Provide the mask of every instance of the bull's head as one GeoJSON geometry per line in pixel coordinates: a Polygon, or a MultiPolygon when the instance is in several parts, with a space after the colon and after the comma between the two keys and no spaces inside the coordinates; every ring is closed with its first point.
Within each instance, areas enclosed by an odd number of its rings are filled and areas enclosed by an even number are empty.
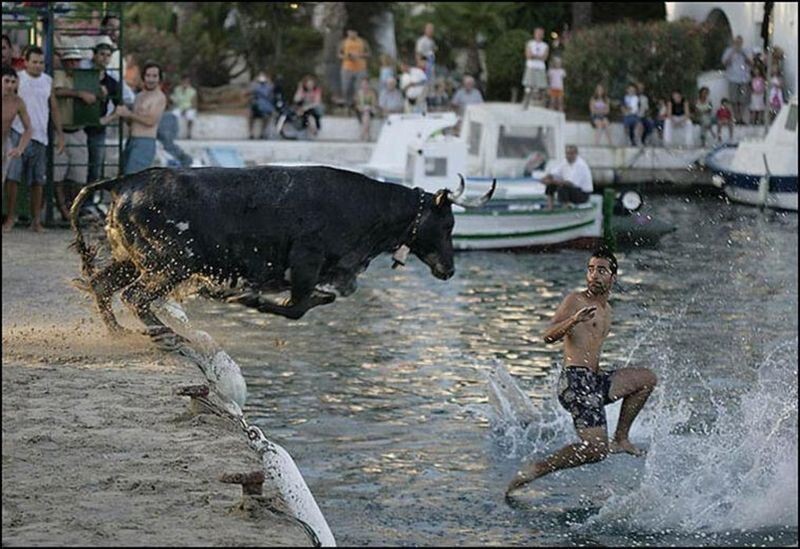
{"type": "Polygon", "coordinates": [[[433,275],[442,280],[448,280],[454,273],[452,233],[455,222],[451,205],[456,204],[465,208],[479,207],[486,203],[491,197],[496,187],[496,179],[492,184],[490,190],[482,197],[470,200],[462,199],[465,187],[464,177],[460,175],[460,184],[458,189],[455,193],[447,189],[439,190],[428,203],[425,195],[421,196],[420,210],[418,214],[419,218],[409,245],[411,251],[430,268],[433,275]]]}

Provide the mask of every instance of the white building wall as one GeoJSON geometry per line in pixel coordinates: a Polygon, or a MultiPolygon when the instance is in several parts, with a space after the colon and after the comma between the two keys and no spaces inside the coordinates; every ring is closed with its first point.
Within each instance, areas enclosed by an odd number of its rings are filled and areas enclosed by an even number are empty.
{"type": "MultiPolygon", "coordinates": [[[[764,2],[718,2],[714,3],[698,2],[666,2],[667,21],[674,21],[686,16],[698,22],[705,22],[712,10],[719,9],[724,12],[730,24],[733,36],[742,35],[744,48],[763,49],[763,41],[760,35],[764,11],[764,2]]],[[[773,9],[773,45],[781,47],[786,53],[784,68],[784,78],[787,86],[793,95],[798,91],[798,59],[797,54],[798,34],[797,23],[798,3],[776,2],[773,9]]]]}

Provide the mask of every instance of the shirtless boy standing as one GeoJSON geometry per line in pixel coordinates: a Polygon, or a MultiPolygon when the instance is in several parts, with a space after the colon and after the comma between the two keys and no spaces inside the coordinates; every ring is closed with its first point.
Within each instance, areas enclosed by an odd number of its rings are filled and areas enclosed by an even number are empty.
{"type": "Polygon", "coordinates": [[[17,94],[18,77],[16,71],[8,65],[2,65],[2,149],[3,153],[2,162],[2,182],[5,182],[8,158],[20,157],[30,141],[32,134],[31,124],[25,103],[17,94]],[[16,147],[11,147],[9,141],[11,126],[14,118],[19,115],[23,125],[24,131],[20,138],[19,143],[16,147]]]}
{"type": "Polygon", "coordinates": [[[630,427],[657,383],[656,376],[647,368],[626,368],[613,371],[600,370],[599,362],[602,345],[610,331],[612,311],[607,299],[617,274],[617,260],[609,250],[602,248],[593,253],[588,264],[586,279],[589,288],[569,294],[561,303],[544,335],[545,343],[554,343],[564,339],[564,368],[560,376],[558,390],[559,402],[571,413],[576,430],[581,442],[569,445],[518,472],[507,488],[506,495],[525,484],[555,471],[601,461],[611,452],[626,452],[633,455],[643,455],[642,451],[631,444],[628,437],[630,427]],[[604,406],[621,398],[623,399],[619,420],[613,439],[609,444],[604,406]]]}

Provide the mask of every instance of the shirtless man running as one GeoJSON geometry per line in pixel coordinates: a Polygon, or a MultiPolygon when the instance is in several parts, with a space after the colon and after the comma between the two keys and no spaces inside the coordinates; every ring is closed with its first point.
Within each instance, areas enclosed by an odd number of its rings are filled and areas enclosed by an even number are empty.
{"type": "Polygon", "coordinates": [[[628,435],[630,427],[657,383],[656,376],[647,368],[627,368],[605,372],[598,367],[602,345],[610,330],[612,310],[607,300],[617,272],[617,260],[609,250],[600,247],[589,259],[586,278],[588,289],[568,295],[559,306],[544,337],[545,343],[554,343],[564,339],[564,367],[559,380],[558,390],[559,402],[571,413],[576,430],[581,442],[566,446],[546,458],[518,471],[506,490],[506,496],[522,485],[555,471],[601,461],[611,452],[625,452],[638,456],[644,453],[629,441],[628,435]],[[623,399],[620,415],[613,439],[609,444],[604,406],[621,398],[623,399]]]}

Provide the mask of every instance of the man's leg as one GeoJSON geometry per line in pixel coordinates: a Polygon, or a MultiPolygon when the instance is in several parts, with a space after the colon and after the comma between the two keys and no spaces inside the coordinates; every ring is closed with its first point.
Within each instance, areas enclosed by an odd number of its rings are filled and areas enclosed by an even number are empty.
{"type": "Polygon", "coordinates": [[[7,217],[2,228],[3,232],[9,232],[13,227],[16,221],[16,212],[17,190],[18,181],[7,179],[5,184],[7,196],[7,217]]]}
{"type": "Polygon", "coordinates": [[[657,383],[657,378],[651,370],[644,368],[623,368],[611,374],[611,385],[609,391],[609,400],[614,401],[623,398],[618,424],[611,445],[611,452],[625,452],[635,455],[643,455],[644,452],[631,444],[628,438],[630,428],[657,383]]]}
{"type": "Polygon", "coordinates": [[[544,459],[536,462],[517,472],[506,491],[507,496],[514,490],[527,483],[546,475],[559,470],[576,467],[582,465],[601,461],[607,457],[609,450],[606,425],[592,427],[576,430],[582,442],[566,446],[544,459]]]}
{"type": "Polygon", "coordinates": [[[44,229],[41,223],[41,213],[43,201],[43,195],[44,183],[33,183],[30,188],[31,193],[30,202],[32,217],[31,229],[36,232],[44,232],[44,229]]]}
{"type": "Polygon", "coordinates": [[[547,210],[552,210],[554,207],[554,195],[558,189],[558,183],[550,183],[546,185],[547,204],[547,210]]]}

